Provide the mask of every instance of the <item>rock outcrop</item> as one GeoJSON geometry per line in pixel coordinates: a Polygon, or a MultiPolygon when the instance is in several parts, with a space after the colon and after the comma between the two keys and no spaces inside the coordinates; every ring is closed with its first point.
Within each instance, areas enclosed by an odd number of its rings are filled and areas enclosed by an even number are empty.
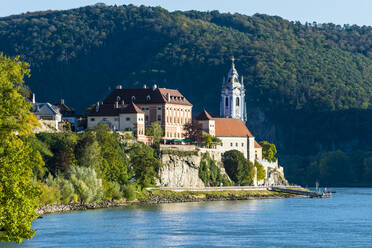
{"type": "Polygon", "coordinates": [[[164,186],[171,187],[204,187],[204,183],[199,177],[199,171],[201,156],[197,155],[193,155],[185,156],[170,154],[163,154],[161,158],[162,166],[159,172],[159,184],[164,186]]]}

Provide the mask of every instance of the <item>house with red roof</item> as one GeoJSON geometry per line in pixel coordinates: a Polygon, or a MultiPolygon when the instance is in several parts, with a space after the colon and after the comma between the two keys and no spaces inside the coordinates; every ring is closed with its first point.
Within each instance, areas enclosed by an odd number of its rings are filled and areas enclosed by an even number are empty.
{"type": "Polygon", "coordinates": [[[164,131],[164,139],[184,139],[185,132],[184,127],[185,124],[192,121],[192,104],[177,90],[173,89],[159,88],[155,85],[151,88],[147,88],[146,84],[143,88],[124,88],[119,85],[109,94],[103,102],[97,102],[88,115],[88,127],[92,127],[101,123],[105,123],[109,125],[111,129],[121,131],[130,130],[135,131],[136,136],[145,134],[145,128],[156,122],[160,123],[164,131]]]}
{"type": "Polygon", "coordinates": [[[217,146],[217,147],[221,152],[225,152],[231,150],[237,150],[243,153],[246,158],[253,162],[256,160],[262,160],[262,148],[249,130],[241,119],[235,118],[215,118],[210,115],[205,109],[199,115],[195,117],[195,121],[199,124],[203,131],[211,135],[219,138],[222,142],[222,144],[217,146]]]}

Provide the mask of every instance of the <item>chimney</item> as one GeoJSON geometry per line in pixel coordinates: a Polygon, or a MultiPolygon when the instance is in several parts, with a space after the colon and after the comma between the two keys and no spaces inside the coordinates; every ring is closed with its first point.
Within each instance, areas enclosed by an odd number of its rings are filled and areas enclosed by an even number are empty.
{"type": "Polygon", "coordinates": [[[117,100],[115,103],[115,107],[116,109],[119,108],[119,102],[117,100]]]}
{"type": "Polygon", "coordinates": [[[155,83],[153,86],[153,90],[154,92],[157,88],[157,85],[155,83]]]}
{"type": "Polygon", "coordinates": [[[123,99],[121,102],[121,108],[124,109],[125,105],[125,103],[123,99]]]}
{"type": "Polygon", "coordinates": [[[147,89],[147,85],[145,83],[143,86],[144,89],[147,89]]]}
{"type": "Polygon", "coordinates": [[[96,112],[99,112],[100,102],[97,102],[96,107],[96,112]]]}
{"type": "Polygon", "coordinates": [[[122,85],[118,85],[117,84],[116,89],[122,89],[122,85]]]}
{"type": "Polygon", "coordinates": [[[61,99],[60,102],[61,105],[64,104],[64,99],[61,99]]]}
{"type": "Polygon", "coordinates": [[[32,103],[35,104],[36,102],[36,98],[34,92],[32,95],[32,103]]]}

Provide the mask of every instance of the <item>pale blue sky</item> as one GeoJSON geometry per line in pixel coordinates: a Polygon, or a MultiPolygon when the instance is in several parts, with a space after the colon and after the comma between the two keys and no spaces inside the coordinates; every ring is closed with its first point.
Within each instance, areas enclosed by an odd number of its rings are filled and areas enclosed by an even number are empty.
{"type": "Polygon", "coordinates": [[[103,2],[110,5],[117,4],[117,5],[128,4],[156,6],[160,6],[172,11],[175,10],[189,10],[193,9],[200,10],[218,10],[222,12],[241,13],[251,15],[255,13],[263,13],[271,15],[278,15],[286,19],[304,22],[306,21],[311,22],[315,21],[319,23],[330,22],[338,24],[350,24],[367,25],[372,26],[372,0],[0,0],[0,16],[6,16],[14,14],[18,14],[29,11],[46,10],[50,9],[54,10],[67,9],[79,7],[94,4],[98,2],[103,2]]]}

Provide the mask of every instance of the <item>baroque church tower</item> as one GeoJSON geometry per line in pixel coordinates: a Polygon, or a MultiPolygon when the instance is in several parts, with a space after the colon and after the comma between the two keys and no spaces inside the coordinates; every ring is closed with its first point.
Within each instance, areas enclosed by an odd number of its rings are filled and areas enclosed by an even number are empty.
{"type": "Polygon", "coordinates": [[[228,74],[227,80],[223,79],[223,82],[221,90],[220,115],[223,118],[236,118],[241,119],[245,124],[247,120],[246,111],[245,96],[245,92],[243,80],[243,76],[239,78],[239,75],[235,67],[234,58],[233,56],[232,61],[232,66],[228,74]]]}

